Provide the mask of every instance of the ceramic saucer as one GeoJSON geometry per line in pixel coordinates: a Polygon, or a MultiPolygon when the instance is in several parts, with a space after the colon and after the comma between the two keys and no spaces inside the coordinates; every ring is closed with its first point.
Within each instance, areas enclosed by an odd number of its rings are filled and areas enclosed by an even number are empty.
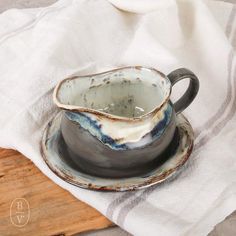
{"type": "Polygon", "coordinates": [[[174,138],[168,148],[163,154],[165,161],[157,164],[153,163],[154,167],[146,173],[134,177],[120,178],[105,178],[94,176],[92,176],[81,171],[78,167],[70,158],[69,153],[62,137],[60,129],[60,125],[62,113],[60,111],[47,126],[44,132],[42,140],[42,154],[46,163],[55,174],[62,179],[76,186],[92,190],[113,191],[124,191],[145,188],[162,182],[174,175],[185,163],[188,159],[192,151],[193,145],[193,131],[191,126],[187,119],[181,114],[177,116],[177,126],[174,138]]]}

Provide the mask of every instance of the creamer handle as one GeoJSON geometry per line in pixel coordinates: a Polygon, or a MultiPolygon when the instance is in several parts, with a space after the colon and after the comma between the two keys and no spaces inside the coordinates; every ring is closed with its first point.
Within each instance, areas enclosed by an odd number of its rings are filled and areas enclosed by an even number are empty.
{"type": "Polygon", "coordinates": [[[181,112],[186,108],[189,106],[196,96],[198,92],[199,88],[199,81],[195,74],[189,70],[185,68],[179,68],[181,69],[177,69],[172,72],[167,76],[169,79],[172,85],[172,86],[177,82],[183,79],[187,79],[186,78],[190,79],[190,82],[188,87],[186,91],[182,97],[176,102],[174,104],[174,108],[177,114],[181,112]]]}

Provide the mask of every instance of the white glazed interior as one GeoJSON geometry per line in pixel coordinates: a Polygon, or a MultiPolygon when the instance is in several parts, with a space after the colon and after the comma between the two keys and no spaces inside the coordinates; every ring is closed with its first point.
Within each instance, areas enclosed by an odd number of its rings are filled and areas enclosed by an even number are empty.
{"type": "Polygon", "coordinates": [[[140,117],[150,112],[162,104],[169,97],[171,86],[169,80],[161,73],[153,69],[138,67],[128,67],[89,76],[81,76],[64,80],[59,84],[55,90],[54,97],[54,101],[59,107],[67,109],[75,109],[79,110],[81,108],[89,109],[98,111],[102,113],[108,113],[116,116],[129,118],[140,117]]]}

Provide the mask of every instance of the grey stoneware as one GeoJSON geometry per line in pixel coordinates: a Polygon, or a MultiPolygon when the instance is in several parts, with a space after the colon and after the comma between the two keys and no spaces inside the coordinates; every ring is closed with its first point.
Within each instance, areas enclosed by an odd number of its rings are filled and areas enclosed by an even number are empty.
{"type": "Polygon", "coordinates": [[[102,177],[94,176],[90,174],[86,174],[83,170],[81,170],[71,157],[70,149],[68,147],[65,143],[60,128],[61,120],[63,116],[63,112],[59,112],[47,126],[43,135],[42,142],[42,152],[44,160],[51,170],[60,178],[76,186],[92,190],[109,191],[127,191],[139,189],[163,182],[168,179],[174,179],[182,169],[181,167],[186,163],[191,153],[193,146],[193,131],[191,125],[182,114],[178,115],[176,119],[176,129],[174,137],[166,150],[159,156],[147,165],[146,166],[146,172],[142,174],[138,174],[132,177],[114,178],[102,177]]]}
{"type": "Polygon", "coordinates": [[[63,110],[61,120],[61,137],[67,148],[70,157],[80,170],[86,173],[94,176],[120,178],[133,176],[145,173],[149,170],[152,162],[160,161],[164,158],[162,154],[170,144],[174,137],[176,130],[176,115],[185,109],[193,100],[198,92],[199,86],[199,82],[197,78],[190,70],[182,68],[175,70],[166,76],[161,72],[155,69],[138,66],[120,68],[102,73],[84,76],[75,76],[71,78],[66,78],[57,85],[54,91],[53,98],[56,105],[63,110]],[[186,78],[190,80],[189,86],[184,94],[176,103],[172,104],[170,100],[170,96],[172,87],[176,82],[186,78]]]}

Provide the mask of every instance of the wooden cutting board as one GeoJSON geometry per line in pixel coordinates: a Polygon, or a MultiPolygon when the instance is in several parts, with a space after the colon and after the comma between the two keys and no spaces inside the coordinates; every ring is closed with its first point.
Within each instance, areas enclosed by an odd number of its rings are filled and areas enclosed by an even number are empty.
{"type": "Polygon", "coordinates": [[[18,152],[12,150],[0,149],[0,235],[8,236],[21,235],[27,236],[38,235],[71,235],[89,230],[99,229],[108,227],[112,225],[110,221],[102,215],[96,210],[72,196],[69,192],[61,188],[40,172],[38,168],[28,159],[18,152]]]}

